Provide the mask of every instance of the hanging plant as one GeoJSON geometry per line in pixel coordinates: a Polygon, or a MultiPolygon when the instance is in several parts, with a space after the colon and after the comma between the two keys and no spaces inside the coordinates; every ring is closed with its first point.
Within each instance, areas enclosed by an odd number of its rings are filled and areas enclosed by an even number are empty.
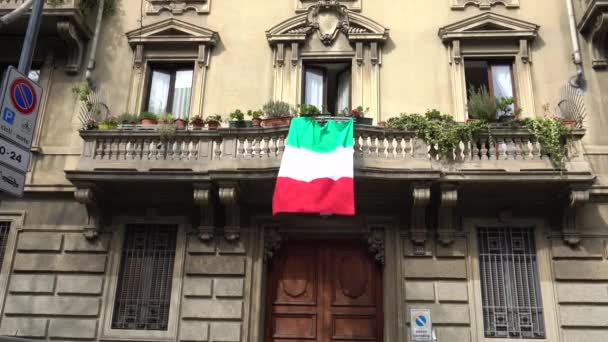
{"type": "Polygon", "coordinates": [[[550,118],[527,118],[518,122],[520,125],[528,129],[535,137],[541,145],[543,149],[549,157],[555,168],[563,169],[565,165],[565,141],[569,132],[569,130],[561,120],[550,118]]]}

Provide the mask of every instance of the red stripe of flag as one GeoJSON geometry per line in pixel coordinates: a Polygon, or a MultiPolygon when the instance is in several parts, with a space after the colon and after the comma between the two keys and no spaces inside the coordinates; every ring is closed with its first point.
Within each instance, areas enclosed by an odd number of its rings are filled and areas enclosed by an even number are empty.
{"type": "Polygon", "coordinates": [[[341,178],[336,181],[329,178],[324,178],[316,179],[310,182],[300,181],[285,177],[278,177],[275,188],[273,199],[273,215],[280,213],[322,213],[342,215],[355,215],[354,198],[354,183],[353,178],[341,178]]]}

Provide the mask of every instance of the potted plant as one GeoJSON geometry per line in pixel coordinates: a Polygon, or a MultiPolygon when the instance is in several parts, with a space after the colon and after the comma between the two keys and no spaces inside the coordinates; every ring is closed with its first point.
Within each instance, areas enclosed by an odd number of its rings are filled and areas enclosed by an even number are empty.
{"type": "Polygon", "coordinates": [[[105,119],[101,121],[99,125],[99,129],[104,130],[116,129],[118,126],[118,122],[116,117],[114,116],[110,116],[105,119]]]}
{"type": "Polygon", "coordinates": [[[252,123],[252,122],[248,120],[244,120],[245,115],[240,109],[236,109],[236,110],[230,113],[229,116],[231,120],[229,122],[229,127],[232,128],[240,128],[251,127],[252,123]]]}
{"type": "Polygon", "coordinates": [[[262,121],[262,127],[269,127],[282,126],[289,125],[291,120],[292,115],[291,111],[291,107],[288,103],[281,101],[274,101],[272,100],[265,103],[262,109],[265,114],[265,117],[262,121]]]}
{"type": "Polygon", "coordinates": [[[123,125],[132,125],[137,123],[137,117],[134,115],[126,112],[117,117],[117,122],[123,125]]]}
{"type": "Polygon", "coordinates": [[[209,117],[205,118],[204,123],[207,124],[209,130],[210,129],[217,129],[220,125],[222,123],[222,119],[220,115],[216,114],[215,115],[207,116],[209,117]]]}
{"type": "Polygon", "coordinates": [[[97,122],[94,118],[91,118],[87,119],[84,125],[84,129],[87,130],[99,129],[98,128],[99,126],[97,122]]]}
{"type": "Polygon", "coordinates": [[[299,108],[299,112],[300,116],[316,116],[321,115],[321,111],[314,105],[308,104],[302,104],[298,106],[299,108]]]}
{"type": "Polygon", "coordinates": [[[496,99],[491,96],[484,85],[479,88],[472,87],[470,91],[467,106],[469,120],[483,120],[489,122],[496,121],[496,117],[498,108],[496,99]]]}
{"type": "Polygon", "coordinates": [[[188,118],[177,118],[174,120],[174,124],[177,130],[183,130],[187,128],[188,122],[188,118]]]}
{"type": "Polygon", "coordinates": [[[165,113],[158,118],[158,123],[161,124],[173,124],[175,119],[171,113],[165,113]]]}
{"type": "Polygon", "coordinates": [[[262,119],[263,114],[264,116],[264,112],[260,110],[252,111],[253,110],[248,110],[247,115],[251,117],[252,126],[255,127],[260,127],[261,125],[262,119]]]}
{"type": "Polygon", "coordinates": [[[370,108],[363,108],[363,106],[357,106],[356,108],[351,110],[350,115],[351,116],[355,118],[355,124],[372,125],[373,123],[373,118],[367,118],[364,116],[368,113],[369,109],[370,108]]]}
{"type": "Polygon", "coordinates": [[[205,122],[200,115],[195,115],[188,121],[191,123],[194,130],[200,130],[204,126],[205,122]]]}
{"type": "Polygon", "coordinates": [[[139,117],[141,125],[144,126],[156,125],[158,122],[158,118],[156,114],[149,112],[146,111],[141,113],[139,117]]]}
{"type": "Polygon", "coordinates": [[[516,114],[513,110],[515,103],[514,97],[502,97],[496,99],[496,103],[498,118],[499,122],[510,122],[514,120],[516,114]]]}

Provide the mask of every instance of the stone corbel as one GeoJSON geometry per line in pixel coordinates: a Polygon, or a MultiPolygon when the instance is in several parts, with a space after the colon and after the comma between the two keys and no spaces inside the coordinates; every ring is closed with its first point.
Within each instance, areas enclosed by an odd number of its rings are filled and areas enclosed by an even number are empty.
{"type": "Polygon", "coordinates": [[[595,20],[591,33],[591,45],[593,59],[592,62],[592,67],[595,69],[604,69],[608,67],[608,13],[600,13],[595,20]]]}
{"type": "Polygon", "coordinates": [[[219,191],[219,199],[224,208],[225,217],[224,234],[224,238],[229,242],[235,242],[239,240],[240,236],[240,227],[241,223],[239,202],[239,189],[237,184],[230,184],[232,185],[220,186],[219,191]]]}
{"type": "Polygon", "coordinates": [[[144,51],[143,53],[144,48],[143,44],[137,44],[134,51],[134,67],[137,69],[141,69],[143,65],[144,57],[144,51]]]}
{"type": "Polygon", "coordinates": [[[66,73],[71,74],[77,74],[82,64],[85,45],[78,32],[74,24],[68,21],[59,21],[57,24],[57,31],[60,38],[64,41],[67,46],[67,59],[65,69],[66,73]]]}
{"type": "Polygon", "coordinates": [[[207,44],[199,44],[198,49],[197,64],[199,68],[208,68],[209,66],[210,58],[211,52],[210,54],[211,47],[206,45],[207,44]]]}
{"type": "Polygon", "coordinates": [[[364,47],[363,42],[356,42],[355,45],[355,55],[357,63],[358,67],[359,66],[363,65],[364,59],[364,47]]]}
{"type": "Polygon", "coordinates": [[[200,220],[197,229],[197,234],[200,240],[204,242],[209,242],[214,239],[215,231],[215,220],[214,222],[215,211],[217,204],[217,200],[215,194],[215,190],[211,184],[194,184],[193,199],[194,203],[200,210],[200,220]]]}
{"type": "Polygon", "coordinates": [[[416,245],[423,245],[426,241],[427,235],[426,209],[430,199],[431,190],[429,184],[422,183],[412,185],[412,195],[413,199],[412,203],[411,222],[411,240],[416,245]]]}
{"type": "Polygon", "coordinates": [[[577,246],[581,240],[580,234],[578,231],[576,221],[577,213],[589,200],[589,189],[583,189],[571,188],[569,192],[563,214],[562,231],[562,235],[564,242],[572,247],[577,246]]]}
{"type": "Polygon", "coordinates": [[[530,56],[529,52],[528,41],[525,39],[521,39],[520,42],[520,57],[523,63],[529,63],[530,61],[530,56]]]}
{"type": "Polygon", "coordinates": [[[366,236],[366,240],[369,252],[373,255],[376,261],[384,266],[385,260],[385,240],[384,233],[383,229],[379,228],[370,228],[368,233],[366,236]]]}
{"type": "Polygon", "coordinates": [[[438,240],[442,245],[446,246],[450,244],[454,241],[455,226],[454,221],[454,207],[456,206],[458,199],[458,192],[456,184],[441,184],[441,199],[438,218],[438,240]]]}
{"type": "Polygon", "coordinates": [[[280,67],[283,67],[284,65],[285,53],[284,44],[282,43],[278,43],[276,46],[276,65],[280,67]]]}
{"type": "Polygon", "coordinates": [[[283,240],[281,236],[277,227],[269,228],[264,229],[265,234],[264,235],[264,260],[267,261],[271,260],[279,249],[283,240]]]}
{"type": "Polygon", "coordinates": [[[454,40],[452,43],[452,54],[453,62],[456,64],[460,64],[462,60],[460,41],[461,40],[454,40]]]}
{"type": "Polygon", "coordinates": [[[299,43],[295,42],[292,42],[291,45],[291,60],[292,66],[296,67],[299,61],[299,43]]]}
{"type": "Polygon", "coordinates": [[[102,213],[99,196],[92,187],[86,187],[84,188],[77,188],[74,194],[75,200],[85,206],[87,213],[87,224],[85,225],[83,233],[86,239],[93,240],[98,237],[101,226],[101,219],[102,213]]]}

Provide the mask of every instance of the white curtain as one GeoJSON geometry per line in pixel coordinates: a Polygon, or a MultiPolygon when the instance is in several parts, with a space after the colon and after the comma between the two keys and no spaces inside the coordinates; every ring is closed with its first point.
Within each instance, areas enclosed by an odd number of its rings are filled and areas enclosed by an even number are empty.
{"type": "Polygon", "coordinates": [[[308,68],[305,73],[305,104],[314,105],[320,110],[324,109],[323,108],[323,97],[324,91],[323,87],[324,83],[324,78],[323,71],[318,69],[308,68]]]}
{"type": "MultiPolygon", "coordinates": [[[[509,97],[513,97],[513,88],[511,71],[511,67],[508,65],[492,65],[491,67],[492,79],[493,83],[494,95],[497,99],[502,98],[509,97]]],[[[514,110],[514,105],[510,105],[512,114],[514,110]]]]}
{"type": "Polygon", "coordinates": [[[176,71],[175,88],[173,98],[172,113],[175,118],[185,118],[189,116],[190,105],[191,99],[191,94],[193,71],[191,70],[176,71]]]}
{"type": "Polygon", "coordinates": [[[153,71],[152,75],[150,92],[148,104],[148,111],[157,114],[165,113],[167,104],[169,92],[170,82],[171,76],[167,73],[157,71],[153,71]]]}
{"type": "Polygon", "coordinates": [[[339,74],[338,79],[338,96],[335,110],[334,114],[341,113],[345,108],[350,109],[350,97],[351,91],[350,86],[351,82],[351,76],[350,71],[346,71],[339,74]]]}

